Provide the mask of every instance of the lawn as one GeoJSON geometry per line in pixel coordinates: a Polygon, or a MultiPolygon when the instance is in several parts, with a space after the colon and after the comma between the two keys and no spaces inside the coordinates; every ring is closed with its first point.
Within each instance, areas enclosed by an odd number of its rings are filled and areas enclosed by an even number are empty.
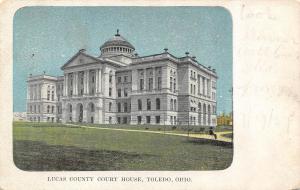
{"type": "Polygon", "coordinates": [[[219,170],[227,168],[231,164],[233,153],[232,144],[228,143],[202,139],[196,139],[184,137],[160,134],[133,132],[122,131],[104,130],[66,126],[62,124],[42,123],[14,122],[13,132],[14,138],[14,161],[17,167],[23,170],[36,171],[71,170],[83,170],[87,171],[108,170],[219,170]]]}

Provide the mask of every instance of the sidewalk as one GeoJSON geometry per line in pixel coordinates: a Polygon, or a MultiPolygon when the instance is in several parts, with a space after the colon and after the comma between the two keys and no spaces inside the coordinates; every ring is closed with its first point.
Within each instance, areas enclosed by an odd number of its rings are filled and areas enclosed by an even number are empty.
{"type": "MultiPolygon", "coordinates": [[[[189,134],[189,135],[186,133],[175,133],[167,131],[166,132],[162,131],[141,130],[129,129],[124,129],[108,128],[96,127],[80,125],[72,124],[66,124],[64,125],[74,126],[78,127],[95,129],[104,130],[108,130],[123,131],[132,132],[151,133],[161,134],[179,136],[183,136],[187,137],[188,136],[194,138],[208,139],[215,140],[213,136],[212,135],[204,134],[189,134]]],[[[215,132],[216,135],[217,133],[217,139],[216,141],[228,142],[232,142],[232,138],[228,138],[221,135],[225,134],[229,134],[233,132],[229,131],[225,131],[227,132],[215,132]]]]}

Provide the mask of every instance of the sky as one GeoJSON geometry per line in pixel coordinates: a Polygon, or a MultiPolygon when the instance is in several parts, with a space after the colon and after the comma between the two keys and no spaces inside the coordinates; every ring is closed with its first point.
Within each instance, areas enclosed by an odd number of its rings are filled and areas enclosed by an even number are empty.
{"type": "Polygon", "coordinates": [[[15,13],[13,27],[13,108],[14,112],[22,112],[26,111],[26,95],[27,85],[26,80],[29,74],[37,75],[45,72],[50,75],[56,76],[63,75],[63,71],[59,68],[64,64],[75,54],[81,49],[86,49],[86,53],[95,56],[99,56],[100,52],[99,47],[107,40],[115,34],[117,29],[120,29],[120,34],[126,38],[130,43],[134,45],[137,53],[141,56],[162,53],[164,48],[168,48],[170,53],[176,56],[181,57],[185,56],[185,52],[190,52],[190,56],[196,56],[198,61],[205,66],[210,66],[216,70],[218,76],[217,85],[217,113],[219,114],[223,112],[228,113],[232,111],[232,94],[230,90],[232,87],[232,21],[230,13],[225,9],[221,7],[25,7],[20,9],[15,13]]]}

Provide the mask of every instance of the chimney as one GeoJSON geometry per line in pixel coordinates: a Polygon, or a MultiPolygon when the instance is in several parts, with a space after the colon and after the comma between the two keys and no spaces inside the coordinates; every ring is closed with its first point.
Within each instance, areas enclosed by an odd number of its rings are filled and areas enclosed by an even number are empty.
{"type": "Polygon", "coordinates": [[[188,56],[189,54],[189,52],[185,52],[185,55],[188,56]]]}
{"type": "Polygon", "coordinates": [[[87,50],[85,49],[80,49],[79,52],[85,52],[87,50]]]}
{"type": "Polygon", "coordinates": [[[168,50],[168,48],[164,48],[165,54],[168,50]]]}

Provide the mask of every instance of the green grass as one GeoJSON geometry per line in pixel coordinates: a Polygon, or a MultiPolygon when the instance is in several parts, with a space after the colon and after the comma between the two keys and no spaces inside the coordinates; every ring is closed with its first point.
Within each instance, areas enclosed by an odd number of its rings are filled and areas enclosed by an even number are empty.
{"type": "Polygon", "coordinates": [[[14,160],[17,167],[24,170],[37,171],[60,170],[164,170],[218,170],[227,168],[231,164],[232,158],[232,144],[208,140],[160,134],[92,129],[65,126],[61,124],[43,123],[36,123],[14,122],[13,134],[14,136],[14,160]]]}

